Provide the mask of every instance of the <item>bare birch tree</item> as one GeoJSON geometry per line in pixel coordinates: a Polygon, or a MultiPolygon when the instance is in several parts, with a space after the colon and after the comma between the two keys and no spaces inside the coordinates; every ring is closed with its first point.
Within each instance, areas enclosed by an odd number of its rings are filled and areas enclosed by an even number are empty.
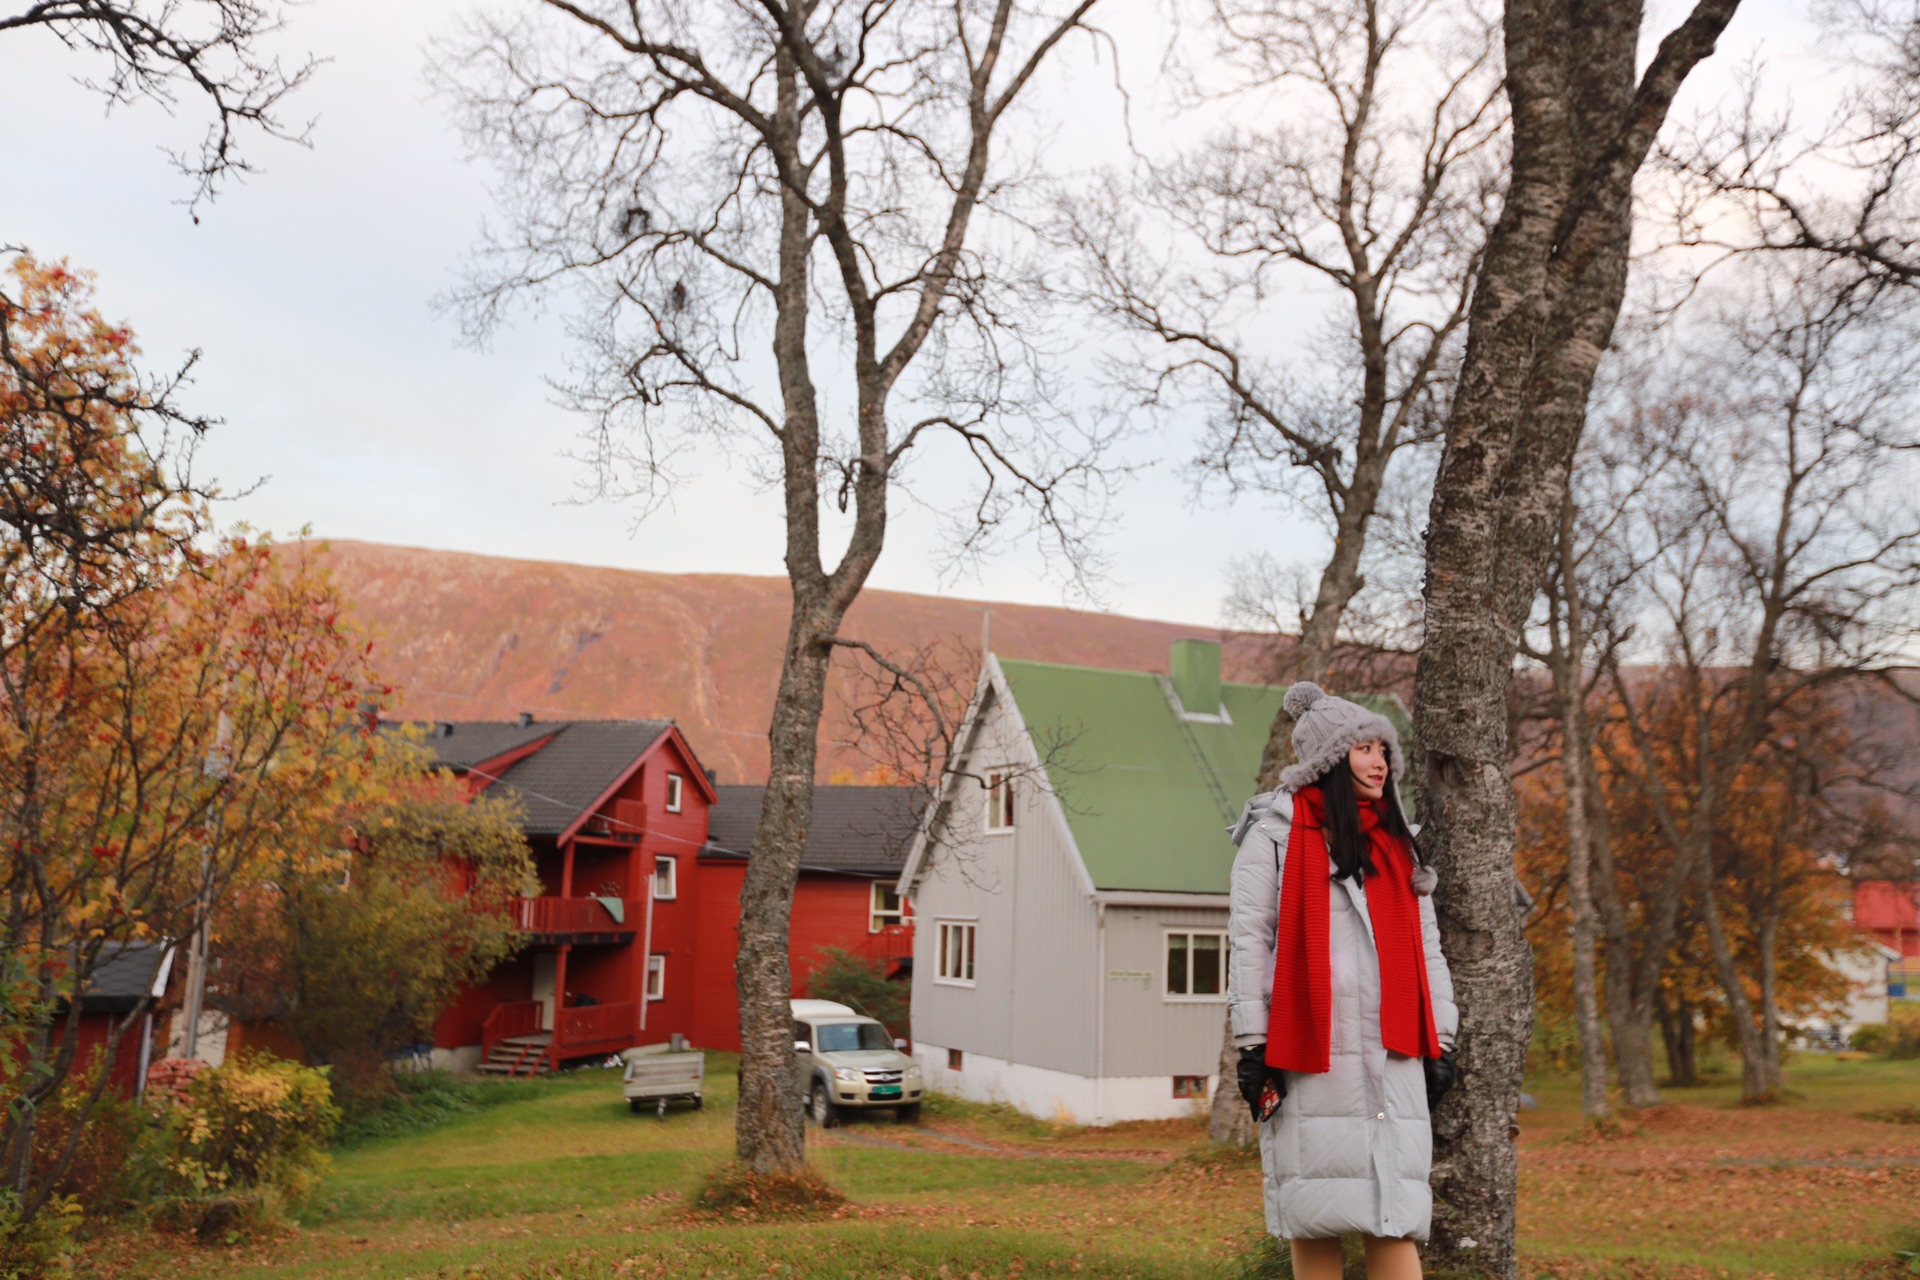
{"type": "MultiPolygon", "coordinates": [[[[1111,185],[1072,207],[1065,228],[1077,252],[1077,295],[1136,343],[1112,368],[1127,393],[1148,406],[1203,406],[1208,420],[1196,463],[1235,491],[1277,495],[1311,513],[1325,525],[1332,548],[1299,610],[1296,678],[1326,681],[1347,610],[1363,588],[1369,533],[1397,456],[1438,439],[1481,251],[1497,202],[1503,128],[1494,32],[1490,20],[1417,0],[1210,0],[1208,93],[1274,125],[1229,127],[1187,154],[1150,166],[1134,191],[1111,185]],[[1329,287],[1335,292],[1324,334],[1303,354],[1276,356],[1274,334],[1297,320],[1304,292],[1329,287]]],[[[1289,758],[1291,721],[1282,711],[1274,723],[1256,786],[1269,791],[1289,758]]]]}
{"type": "Polygon", "coordinates": [[[1662,147],[1661,161],[1683,181],[1673,188],[1670,214],[1681,244],[1711,250],[1719,261],[1767,251],[1794,254],[1808,251],[1848,261],[1872,288],[1920,286],[1920,11],[1904,0],[1823,0],[1816,10],[1849,84],[1831,117],[1808,130],[1794,117],[1789,94],[1768,93],[1763,69],[1748,73],[1743,96],[1729,108],[1712,114],[1662,147]]]}
{"type": "Polygon", "coordinates": [[[1466,1273],[1513,1276],[1518,1096],[1531,1025],[1531,967],[1514,873],[1515,806],[1510,778],[1506,695],[1519,643],[1556,540],[1569,466],[1583,431],[1596,365],[1610,341],[1627,280],[1633,182],[1681,84],[1714,47],[1739,0],[1700,0],[1639,68],[1642,5],[1631,0],[1596,6],[1561,0],[1509,0],[1503,21],[1512,152],[1502,213],[1487,243],[1470,307],[1465,352],[1448,415],[1428,531],[1423,643],[1416,678],[1415,719],[1424,844],[1441,875],[1436,907],[1463,1014],[1459,1043],[1462,1081],[1436,1112],[1435,1223],[1431,1257],[1466,1273]]]}
{"type": "MultiPolygon", "coordinates": [[[[1661,441],[1670,478],[1655,490],[1641,537],[1650,550],[1648,639],[1659,679],[1633,672],[1618,649],[1607,656],[1613,700],[1623,716],[1628,745],[1609,754],[1614,768],[1640,785],[1672,860],[1672,876],[1690,880],[1701,925],[1739,1039],[1745,1097],[1755,1101],[1778,1091],[1777,1054],[1765,1042],[1778,1013],[1754,1009],[1724,914],[1713,860],[1744,782],[1800,723],[1804,741],[1821,715],[1822,690],[1898,664],[1920,616],[1920,503],[1914,499],[1920,430],[1908,316],[1851,262],[1804,254],[1755,262],[1742,272],[1742,288],[1725,294],[1673,375],[1694,402],[1689,424],[1661,441]]],[[[1761,936],[1759,968],[1771,964],[1761,936]]],[[[1652,1015],[1636,1005],[1626,1016],[1652,1015]]]]}
{"type": "Polygon", "coordinates": [[[1101,437],[1055,414],[1013,220],[993,217],[1016,191],[1025,161],[1009,126],[1044,65],[1085,21],[1096,0],[1029,8],[1003,0],[888,0],[863,5],[813,0],[549,0],[476,21],[439,59],[439,76],[476,146],[500,167],[503,226],[485,241],[461,303],[475,336],[487,334],[515,298],[559,295],[574,306],[578,360],[566,393],[591,420],[584,453],[598,496],[659,502],[674,481],[677,451],[702,443],[751,460],[782,503],[793,609],[770,728],[770,780],[743,892],[738,971],[743,1049],[736,1154],[754,1174],[793,1174],[803,1166],[803,1124],[791,1058],[789,923],[792,892],[808,831],[825,680],[835,648],[860,644],[841,625],[883,550],[893,500],[909,460],[945,446],[944,485],[979,481],[955,509],[963,554],[1030,523],[1078,568],[1105,495],[1101,437]]]}
{"type": "Polygon", "coordinates": [[[281,140],[305,141],[306,127],[289,125],[280,114],[288,97],[309,79],[317,64],[312,58],[287,66],[265,48],[284,25],[285,5],[274,0],[29,0],[0,8],[0,35],[16,36],[38,31],[104,65],[104,73],[80,81],[116,107],[147,99],[172,112],[183,95],[201,98],[214,115],[196,150],[170,152],[171,161],[193,184],[192,206],[215,196],[221,180],[253,170],[240,145],[245,130],[281,140]]]}
{"type": "MultiPolygon", "coordinates": [[[[1065,210],[1063,232],[1075,251],[1072,294],[1133,342],[1109,369],[1136,403],[1179,410],[1198,403],[1208,417],[1196,464],[1234,491],[1276,496],[1310,511],[1324,526],[1332,548],[1301,601],[1291,677],[1326,682],[1348,609],[1364,586],[1370,533],[1396,458],[1437,439],[1481,247],[1492,218],[1503,120],[1491,22],[1417,0],[1210,0],[1206,13],[1209,92],[1275,124],[1227,128],[1188,153],[1151,165],[1132,191],[1113,181],[1065,210]],[[1311,355],[1277,358],[1272,337],[1306,288],[1333,288],[1333,315],[1311,355]]],[[[1249,1145],[1254,1129],[1238,1095],[1221,1087],[1212,1100],[1214,1140],[1249,1145]]],[[[1281,710],[1272,725],[1254,789],[1271,790],[1291,756],[1291,719],[1281,710]]],[[[1230,1080],[1237,1052],[1224,1032],[1219,1079],[1230,1080]]],[[[1256,574],[1271,563],[1264,555],[1240,562],[1256,574]]],[[[1241,593],[1271,599],[1259,583],[1241,593]]]]}

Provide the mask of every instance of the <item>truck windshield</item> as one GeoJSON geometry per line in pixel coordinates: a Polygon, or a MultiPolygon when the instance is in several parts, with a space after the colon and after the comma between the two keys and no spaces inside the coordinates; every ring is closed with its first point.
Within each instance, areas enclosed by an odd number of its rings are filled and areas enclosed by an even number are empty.
{"type": "Polygon", "coordinates": [[[894,1047],[883,1026],[872,1022],[821,1025],[817,1029],[818,1037],[814,1047],[817,1052],[836,1052],[858,1050],[886,1050],[894,1047]]]}

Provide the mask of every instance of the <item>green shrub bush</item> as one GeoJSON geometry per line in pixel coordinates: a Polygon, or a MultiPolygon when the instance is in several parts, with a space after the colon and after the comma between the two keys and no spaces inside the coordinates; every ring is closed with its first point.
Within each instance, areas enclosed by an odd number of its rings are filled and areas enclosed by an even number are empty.
{"type": "Polygon", "coordinates": [[[302,1200],[314,1187],[326,1165],[325,1148],[339,1121],[326,1071],[266,1056],[247,1055],[197,1075],[167,1119],[159,1158],[167,1197],[160,1207],[161,1220],[209,1239],[229,1239],[277,1220],[281,1206],[302,1200]]]}
{"type": "Polygon", "coordinates": [[[441,1069],[394,1074],[392,1093],[369,1099],[342,1099],[343,1116],[336,1133],[336,1144],[345,1146],[422,1131],[478,1109],[488,1101],[474,1082],[462,1080],[441,1069]]]}
{"type": "Polygon", "coordinates": [[[12,1191],[0,1191],[0,1280],[39,1280],[60,1273],[66,1266],[72,1239],[82,1219],[82,1208],[77,1198],[55,1196],[30,1222],[22,1223],[19,1216],[19,1197],[12,1191]]]}
{"type": "Polygon", "coordinates": [[[826,963],[809,978],[806,990],[810,998],[839,1002],[881,1022],[895,1037],[910,1037],[910,984],[887,979],[879,966],[841,948],[822,948],[826,963]]]}
{"type": "Polygon", "coordinates": [[[1850,1040],[1850,1047],[1856,1050],[1890,1058],[1907,1060],[1920,1058],[1920,1002],[1896,1001],[1891,1006],[1889,1024],[1863,1026],[1854,1033],[1850,1040]]]}

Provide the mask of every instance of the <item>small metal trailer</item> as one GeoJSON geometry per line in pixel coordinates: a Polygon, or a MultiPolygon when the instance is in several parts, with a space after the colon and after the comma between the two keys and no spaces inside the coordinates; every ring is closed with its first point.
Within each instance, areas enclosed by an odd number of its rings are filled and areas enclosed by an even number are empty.
{"type": "Polygon", "coordinates": [[[657,1115],[664,1117],[669,1099],[689,1099],[696,1110],[703,1106],[704,1053],[699,1051],[673,1052],[649,1052],[630,1050],[624,1056],[623,1090],[632,1113],[639,1113],[648,1101],[657,1103],[657,1115]]]}

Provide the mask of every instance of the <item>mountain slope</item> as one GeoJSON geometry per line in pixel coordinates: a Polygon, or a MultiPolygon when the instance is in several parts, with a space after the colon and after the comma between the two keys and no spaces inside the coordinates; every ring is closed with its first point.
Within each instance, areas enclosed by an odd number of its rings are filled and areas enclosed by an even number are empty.
{"type": "MultiPolygon", "coordinates": [[[[306,544],[323,557],[362,621],[373,632],[380,669],[396,689],[387,712],[419,719],[506,719],[525,711],[539,718],[662,717],[677,720],[702,758],[726,782],[762,782],[766,769],[765,737],[786,636],[789,602],[785,580],[735,575],[678,575],[511,559],[347,541],[306,544]]],[[[869,590],[856,602],[845,631],[892,656],[939,645],[970,679],[977,664],[984,611],[991,609],[991,648],[1005,657],[1165,672],[1171,641],[1186,637],[1224,638],[1228,679],[1259,680],[1268,663],[1268,641],[1203,627],[1070,610],[869,590]]],[[[821,777],[863,770],[868,762],[846,744],[852,658],[838,658],[822,728],[821,777]]]]}

